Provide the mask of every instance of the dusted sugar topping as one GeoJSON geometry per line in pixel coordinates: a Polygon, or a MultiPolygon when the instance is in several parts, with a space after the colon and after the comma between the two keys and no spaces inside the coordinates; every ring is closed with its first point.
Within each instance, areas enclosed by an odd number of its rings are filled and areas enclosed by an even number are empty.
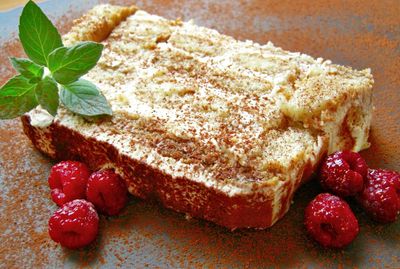
{"type": "Polygon", "coordinates": [[[358,72],[298,53],[287,52],[270,44],[261,45],[248,41],[239,41],[210,29],[197,26],[190,22],[172,21],[141,11],[136,11],[112,31],[108,38],[103,41],[105,48],[97,66],[86,75],[86,79],[95,83],[110,102],[114,115],[111,120],[93,124],[62,109],[59,112],[57,120],[62,124],[77,130],[83,134],[114,145],[123,153],[174,176],[184,176],[234,194],[259,190],[267,192],[268,188],[259,188],[265,184],[276,186],[275,190],[279,189],[278,181],[296,181],[297,173],[309,163],[315,163],[326,146],[326,137],[332,137],[330,128],[326,134],[321,121],[334,124],[341,123],[347,112],[353,106],[339,103],[350,100],[344,96],[350,94],[356,99],[370,89],[370,85],[362,81],[370,81],[369,71],[358,72]],[[316,77],[327,87],[341,80],[341,86],[333,94],[324,96],[325,88],[316,86],[313,98],[309,93],[309,89],[304,86],[311,81],[316,77]],[[347,109],[340,119],[336,119],[335,110],[342,105],[347,109]],[[306,113],[299,118],[291,114],[295,110],[305,109],[306,113]],[[332,118],[322,117],[321,111],[331,111],[332,118]],[[336,103],[333,111],[327,102],[336,103]],[[317,128],[308,129],[309,124],[317,128]]]}

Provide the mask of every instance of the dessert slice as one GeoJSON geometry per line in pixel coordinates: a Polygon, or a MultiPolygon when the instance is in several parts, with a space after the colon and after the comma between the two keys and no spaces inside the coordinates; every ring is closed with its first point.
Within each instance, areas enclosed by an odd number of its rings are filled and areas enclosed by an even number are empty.
{"type": "Polygon", "coordinates": [[[203,218],[229,228],[266,228],[272,225],[287,212],[295,191],[302,182],[308,178],[326,152],[338,149],[359,150],[366,146],[370,122],[372,78],[368,70],[358,71],[317,60],[305,55],[287,52],[270,44],[261,45],[248,41],[242,42],[209,29],[176,20],[172,21],[136,9],[104,5],[96,7],[81,19],[63,39],[69,45],[82,40],[101,40],[105,47],[100,63],[84,77],[98,86],[112,106],[113,116],[92,122],[61,107],[49,126],[40,121],[41,109],[37,108],[22,118],[25,132],[39,150],[56,159],[78,159],[88,164],[92,169],[113,168],[125,180],[131,194],[145,199],[155,199],[167,207],[194,217],[203,218]]]}

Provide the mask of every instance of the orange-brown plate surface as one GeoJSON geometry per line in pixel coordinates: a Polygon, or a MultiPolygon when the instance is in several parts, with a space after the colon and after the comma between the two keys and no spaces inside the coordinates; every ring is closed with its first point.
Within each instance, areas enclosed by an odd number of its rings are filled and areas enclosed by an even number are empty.
{"type": "MultiPolygon", "coordinates": [[[[312,181],[302,187],[298,192],[289,213],[272,228],[264,231],[245,230],[232,232],[204,221],[187,219],[182,215],[133,198],[121,216],[113,218],[101,218],[100,235],[94,244],[77,252],[64,249],[52,242],[47,234],[47,220],[57,207],[51,202],[47,185],[47,176],[52,162],[37,152],[24,135],[19,120],[0,121],[0,268],[83,267],[124,267],[149,268],[238,267],[260,268],[275,267],[284,268],[321,267],[400,268],[400,222],[388,225],[378,225],[371,221],[354,202],[349,200],[361,225],[360,235],[351,245],[343,250],[324,250],[307,237],[302,224],[304,207],[320,190],[316,182],[312,181]]],[[[375,108],[371,137],[372,147],[362,153],[370,166],[400,170],[400,1],[292,1],[288,0],[274,1],[214,1],[208,0],[172,1],[135,1],[138,6],[147,11],[170,18],[194,19],[197,24],[215,28],[221,32],[242,39],[250,39],[263,43],[269,40],[285,49],[304,52],[311,55],[330,59],[336,63],[352,66],[359,69],[371,67],[375,80],[374,95],[375,108]]],[[[57,7],[58,12],[51,17],[65,33],[68,29],[71,21],[99,1],[61,1],[47,1],[42,4],[47,14],[57,7]]],[[[13,74],[6,57],[24,55],[14,38],[6,36],[2,30],[0,58],[2,63],[0,85],[13,74]]],[[[0,13],[1,29],[10,16],[18,16],[18,10],[13,13],[0,13]]],[[[122,4],[134,3],[129,1],[110,1],[122,4]]]]}

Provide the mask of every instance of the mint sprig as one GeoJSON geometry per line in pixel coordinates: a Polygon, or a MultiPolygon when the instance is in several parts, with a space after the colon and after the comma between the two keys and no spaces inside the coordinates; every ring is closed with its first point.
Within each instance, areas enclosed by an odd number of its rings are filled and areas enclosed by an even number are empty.
{"type": "Polygon", "coordinates": [[[107,101],[94,84],[80,78],[96,65],[102,53],[103,45],[95,42],[82,42],[70,47],[65,47],[62,42],[61,36],[56,28],[42,11],[33,1],[29,1],[24,7],[20,17],[19,30],[19,37],[25,52],[30,59],[17,58],[11,57],[10,60],[13,66],[20,74],[11,79],[0,88],[0,119],[9,119],[21,116],[38,105],[45,109],[52,115],[56,115],[60,100],[68,110],[83,116],[112,115],[112,111],[107,101]]]}

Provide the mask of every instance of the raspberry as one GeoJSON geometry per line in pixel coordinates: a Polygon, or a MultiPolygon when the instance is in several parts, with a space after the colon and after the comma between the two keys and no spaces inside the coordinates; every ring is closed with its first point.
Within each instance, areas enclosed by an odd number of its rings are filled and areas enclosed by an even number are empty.
{"type": "Polygon", "coordinates": [[[322,193],[317,196],[307,207],[305,211],[305,225],[308,232],[311,236],[313,238],[323,246],[328,247],[341,248],[351,243],[357,235],[359,231],[358,221],[357,220],[347,203],[339,197],[326,193],[322,193]]]}
{"type": "Polygon", "coordinates": [[[357,198],[360,203],[369,215],[375,220],[379,222],[386,223],[395,221],[400,211],[400,173],[397,172],[379,169],[377,170],[373,169],[369,169],[368,172],[366,184],[364,189],[357,198]]]}
{"type": "Polygon", "coordinates": [[[67,202],[71,201],[75,199],[81,199],[86,197],[86,184],[90,174],[89,170],[85,164],[79,162],[73,161],[63,161],[53,166],[50,173],[48,180],[49,185],[51,190],[51,196],[53,201],[59,206],[61,206],[67,202]]]}
{"type": "Polygon", "coordinates": [[[330,191],[335,194],[344,197],[354,195],[363,190],[364,179],[366,176],[368,168],[366,163],[359,153],[348,151],[340,151],[328,156],[322,165],[320,173],[320,182],[323,188],[330,191]]]}
{"type": "Polygon", "coordinates": [[[112,170],[104,170],[93,173],[89,178],[86,191],[87,199],[95,205],[99,212],[110,216],[119,214],[122,209],[123,209],[127,202],[127,188],[123,180],[112,170]]]}
{"type": "Polygon", "coordinates": [[[52,215],[49,221],[49,234],[52,239],[63,246],[72,249],[80,248],[89,244],[95,239],[98,232],[98,226],[99,218],[97,213],[94,208],[93,204],[84,200],[78,199],[69,202],[65,204],[52,215]]]}

